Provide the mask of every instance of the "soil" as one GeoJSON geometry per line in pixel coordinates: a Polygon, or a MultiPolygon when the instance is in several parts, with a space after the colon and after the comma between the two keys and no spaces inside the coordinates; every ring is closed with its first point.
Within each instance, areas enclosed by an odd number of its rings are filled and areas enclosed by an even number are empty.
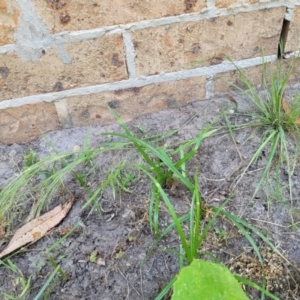
{"type": "MultiPolygon", "coordinates": [[[[50,263],[49,255],[60,266],[65,275],[58,274],[48,287],[48,293],[44,295],[51,299],[100,299],[105,300],[118,299],[154,299],[168,282],[179,272],[179,241],[175,231],[171,232],[156,245],[152,247],[155,237],[149,226],[148,216],[149,193],[151,186],[149,180],[143,173],[129,169],[135,176],[135,180],[126,186],[130,193],[120,190],[115,197],[109,187],[99,200],[101,215],[96,212],[89,214],[89,209],[81,210],[89,196],[72,178],[64,184],[69,193],[58,195],[50,205],[49,210],[59,203],[65,203],[73,192],[76,196],[76,201],[67,217],[53,230],[46,236],[10,258],[26,279],[31,277],[30,292],[27,298],[33,300],[56,266],[50,263]],[[45,252],[79,221],[79,226],[49,254],[45,252]]],[[[203,227],[211,215],[209,206],[219,206],[232,194],[231,200],[225,205],[225,210],[239,216],[265,234],[283,255],[277,254],[261,240],[253,235],[260,249],[264,259],[264,270],[249,243],[236,227],[224,218],[219,217],[208,234],[206,241],[199,250],[199,257],[218,260],[229,267],[233,272],[261,284],[263,273],[266,279],[267,288],[281,299],[300,299],[300,246],[300,235],[297,225],[300,220],[299,194],[300,176],[300,168],[299,163],[295,168],[293,176],[293,203],[289,199],[288,189],[284,186],[279,194],[271,171],[268,184],[264,184],[254,199],[253,194],[266,163],[267,148],[262,154],[257,163],[253,164],[237,184],[237,180],[244,170],[261,141],[259,132],[244,129],[235,132],[236,144],[226,130],[205,140],[194,157],[187,163],[187,174],[191,177],[198,171],[202,198],[207,209],[202,222],[203,227]]],[[[175,145],[195,137],[206,124],[216,121],[216,125],[226,125],[221,112],[226,111],[232,124],[240,124],[253,121],[250,117],[242,113],[247,107],[243,98],[238,97],[238,106],[224,98],[213,99],[209,101],[197,101],[177,109],[170,109],[153,114],[143,116],[129,123],[129,127],[138,137],[160,135],[173,129],[180,129],[177,133],[162,142],[166,145],[175,145]]],[[[50,133],[33,142],[25,144],[0,145],[0,184],[20,172],[24,163],[24,156],[32,148],[41,158],[53,153],[52,145],[59,152],[66,152],[83,146],[88,134],[90,147],[100,147],[101,143],[114,140],[110,137],[102,136],[104,132],[122,132],[119,125],[99,126],[85,128],[74,128],[50,133]]],[[[99,156],[95,162],[95,170],[87,179],[89,186],[94,187],[106,178],[107,172],[125,157],[131,163],[139,161],[139,155],[132,149],[121,152],[112,152],[99,156]]],[[[189,211],[191,195],[181,185],[172,183],[165,185],[165,189],[179,215],[189,211]]],[[[23,289],[14,272],[0,266],[0,292],[14,295],[17,299],[23,289]]],[[[166,210],[162,205],[160,219],[160,228],[164,228],[172,221],[166,210]]],[[[280,171],[281,187],[288,183],[286,170],[283,166],[280,171]]],[[[260,294],[253,289],[245,288],[250,299],[260,299],[260,294]]],[[[4,249],[12,236],[4,236],[0,241],[0,252],[4,249]]],[[[2,293],[1,299],[6,299],[2,293]]],[[[170,292],[165,299],[170,297],[170,292]]]]}

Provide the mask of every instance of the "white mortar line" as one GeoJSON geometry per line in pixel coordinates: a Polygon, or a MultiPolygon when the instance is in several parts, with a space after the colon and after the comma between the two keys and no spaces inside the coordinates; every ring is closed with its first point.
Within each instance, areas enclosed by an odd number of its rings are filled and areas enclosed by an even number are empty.
{"type": "Polygon", "coordinates": [[[131,33],[127,32],[124,32],[123,35],[123,42],[124,46],[127,69],[129,76],[129,78],[134,78],[136,77],[135,58],[135,52],[134,47],[131,36],[131,33]]]}
{"type": "Polygon", "coordinates": [[[207,0],[207,8],[210,9],[215,9],[216,8],[215,5],[215,0],[207,0]]]}
{"type": "Polygon", "coordinates": [[[206,99],[208,99],[212,97],[213,95],[214,97],[214,83],[213,78],[215,77],[211,76],[207,76],[206,81],[206,99]]]}
{"type": "Polygon", "coordinates": [[[297,51],[288,53],[286,53],[285,52],[284,57],[285,59],[294,58],[299,58],[300,56],[300,50],[297,51]]]}
{"type": "Polygon", "coordinates": [[[287,8],[286,11],[285,16],[285,20],[290,21],[292,20],[293,16],[293,14],[294,8],[287,8]]]}
{"type": "Polygon", "coordinates": [[[15,51],[16,49],[15,50],[15,45],[13,44],[10,44],[2,46],[0,48],[0,54],[11,53],[15,51]]]}
{"type": "Polygon", "coordinates": [[[94,94],[102,92],[121,90],[138,87],[142,87],[147,85],[181,80],[201,76],[211,76],[236,69],[235,65],[240,68],[245,68],[260,65],[264,62],[271,62],[277,60],[277,55],[272,55],[264,57],[265,58],[260,57],[236,61],[233,63],[226,61],[220,64],[212,66],[174,72],[168,73],[164,73],[157,75],[138,77],[140,78],[131,78],[127,80],[85,87],[45,94],[33,95],[25,97],[6,100],[0,102],[0,109],[5,109],[15,107],[17,107],[28,104],[34,104],[42,102],[52,102],[75,96],[80,96],[94,94]]]}
{"type": "Polygon", "coordinates": [[[38,60],[42,55],[42,50],[47,49],[53,46],[53,45],[57,45],[57,52],[61,59],[65,63],[70,63],[71,59],[68,54],[62,46],[58,44],[56,44],[56,40],[49,29],[46,25],[43,20],[38,14],[35,9],[31,1],[25,0],[17,0],[18,5],[21,13],[18,23],[17,29],[14,35],[15,44],[15,48],[19,56],[23,58],[26,61],[31,61],[38,60]]]}
{"type": "Polygon", "coordinates": [[[65,125],[67,127],[71,127],[72,125],[71,117],[68,110],[68,105],[66,99],[63,100],[54,102],[56,109],[56,110],[58,117],[60,123],[65,125]]]}

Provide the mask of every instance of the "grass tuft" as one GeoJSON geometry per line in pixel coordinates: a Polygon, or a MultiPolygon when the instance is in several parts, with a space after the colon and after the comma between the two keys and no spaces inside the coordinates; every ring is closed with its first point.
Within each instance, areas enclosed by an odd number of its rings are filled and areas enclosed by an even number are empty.
{"type": "MultiPolygon", "coordinates": [[[[247,124],[261,134],[261,142],[256,150],[243,174],[244,175],[252,164],[256,162],[260,157],[263,151],[267,153],[267,160],[261,177],[254,192],[253,198],[261,188],[267,178],[273,166],[278,170],[285,165],[288,176],[289,188],[289,196],[291,200],[293,199],[292,192],[292,177],[299,153],[300,131],[299,121],[300,111],[300,92],[288,103],[285,97],[285,91],[294,69],[297,60],[295,60],[292,66],[287,69],[282,62],[277,63],[274,65],[269,65],[263,64],[262,81],[262,86],[263,92],[259,92],[250,82],[244,72],[235,65],[235,66],[246,89],[244,89],[234,84],[232,85],[249,99],[251,110],[247,113],[255,122],[247,124]],[[291,156],[290,145],[294,145],[295,153],[291,156]]],[[[276,175],[277,179],[279,175],[277,171],[276,175]]],[[[233,64],[235,63],[229,59],[233,64]]]]}

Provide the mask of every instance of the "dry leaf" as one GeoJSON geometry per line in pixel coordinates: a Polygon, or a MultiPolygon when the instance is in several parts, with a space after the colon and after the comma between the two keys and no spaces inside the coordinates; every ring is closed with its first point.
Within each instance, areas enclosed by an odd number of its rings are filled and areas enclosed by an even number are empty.
{"type": "MultiPolygon", "coordinates": [[[[291,113],[291,110],[287,102],[283,96],[282,101],[282,107],[285,113],[288,115],[291,113]]],[[[295,124],[300,124],[300,117],[298,117],[295,122],[295,124]]]]}
{"type": "Polygon", "coordinates": [[[238,106],[238,105],[237,101],[231,96],[232,95],[226,94],[227,99],[234,103],[235,103],[236,106],[238,106]]]}
{"type": "Polygon", "coordinates": [[[28,244],[36,241],[42,237],[51,229],[61,222],[65,217],[71,208],[75,200],[75,196],[73,195],[66,204],[57,206],[52,210],[37,218],[24,225],[24,226],[17,230],[6,249],[0,254],[0,258],[1,258],[11,253],[17,249],[28,244]]]}
{"type": "Polygon", "coordinates": [[[72,230],[73,230],[73,232],[76,233],[82,232],[82,228],[77,228],[74,230],[73,229],[74,228],[70,226],[66,226],[68,227],[60,228],[56,231],[60,234],[59,235],[63,236],[67,234],[72,230]]]}

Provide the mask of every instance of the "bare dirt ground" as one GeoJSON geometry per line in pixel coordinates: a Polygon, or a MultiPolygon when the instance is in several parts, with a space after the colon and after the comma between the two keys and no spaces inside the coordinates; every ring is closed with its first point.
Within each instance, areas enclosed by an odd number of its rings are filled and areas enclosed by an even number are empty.
{"type": "MultiPolygon", "coordinates": [[[[171,232],[157,245],[151,249],[155,238],[149,227],[148,212],[150,183],[148,178],[140,172],[133,171],[136,179],[126,186],[132,192],[118,191],[115,200],[109,188],[99,200],[101,205],[102,216],[96,213],[89,215],[87,210],[81,210],[89,195],[72,180],[65,183],[68,195],[58,195],[49,208],[66,201],[72,192],[76,194],[76,201],[68,216],[49,234],[20,253],[10,258],[26,278],[31,277],[30,293],[27,299],[33,299],[54,270],[45,251],[58,240],[75,224],[80,220],[80,226],[54,250],[51,254],[67,276],[63,279],[55,278],[50,285],[51,291],[46,295],[51,299],[106,299],[154,299],[162,289],[179,271],[179,242],[176,232],[171,232]]],[[[261,175],[266,159],[263,152],[260,160],[252,166],[236,187],[236,180],[243,171],[260,142],[259,132],[251,135],[251,129],[236,131],[236,146],[226,130],[204,141],[198,152],[187,164],[187,171],[190,177],[198,170],[202,197],[206,205],[220,206],[229,195],[234,195],[224,209],[241,217],[266,235],[283,255],[284,258],[275,253],[259,239],[253,236],[260,248],[264,259],[264,270],[260,265],[249,243],[233,224],[222,218],[218,218],[208,235],[205,243],[199,251],[199,256],[209,259],[212,255],[231,269],[234,273],[242,275],[260,284],[264,273],[268,289],[281,299],[300,299],[300,236],[297,224],[300,220],[299,192],[300,180],[300,165],[296,167],[293,177],[293,186],[294,199],[291,204],[286,187],[281,189],[281,196],[275,188],[275,180],[270,173],[269,184],[265,184],[253,200],[253,193],[261,175]]],[[[188,140],[196,136],[201,128],[220,117],[222,109],[228,112],[231,124],[240,124],[251,121],[248,116],[232,114],[233,110],[244,110],[223,98],[202,102],[195,102],[180,108],[167,110],[141,117],[130,123],[129,127],[137,136],[161,134],[175,128],[181,128],[177,133],[163,142],[169,145],[188,140]]],[[[21,170],[25,155],[32,148],[41,158],[52,153],[49,140],[59,152],[71,151],[75,147],[82,146],[87,135],[90,130],[90,147],[96,147],[112,138],[101,136],[103,132],[121,131],[119,124],[86,128],[75,128],[46,134],[48,141],[43,137],[34,142],[22,145],[15,144],[8,146],[0,145],[0,175],[2,183],[21,170]]],[[[128,157],[129,162],[137,162],[139,158],[134,150],[107,153],[97,158],[95,171],[88,177],[89,185],[94,186],[104,180],[106,172],[123,159],[128,157]]],[[[190,206],[190,194],[181,185],[164,187],[179,214],[187,213],[190,206]]],[[[0,291],[17,296],[22,291],[21,284],[16,282],[16,274],[0,266],[0,291]]],[[[163,206],[159,224],[164,229],[172,220],[163,206]]],[[[260,295],[254,290],[246,288],[248,295],[251,299],[260,299],[260,295]]],[[[0,239],[0,250],[4,249],[11,237],[7,236],[0,239]]],[[[281,170],[281,187],[287,184],[286,169],[281,170]]],[[[217,125],[226,125],[221,118],[217,125]]],[[[208,221],[210,216],[208,211],[205,217],[208,221]]],[[[6,299],[3,294],[0,299],[6,299]]]]}

